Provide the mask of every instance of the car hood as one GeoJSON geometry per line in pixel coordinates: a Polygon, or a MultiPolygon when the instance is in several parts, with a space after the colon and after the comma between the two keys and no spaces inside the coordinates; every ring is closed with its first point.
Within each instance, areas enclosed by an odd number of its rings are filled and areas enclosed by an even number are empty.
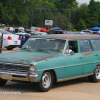
{"type": "Polygon", "coordinates": [[[7,63],[22,64],[28,64],[37,62],[45,60],[47,61],[49,57],[50,58],[54,58],[59,56],[61,56],[57,54],[53,54],[42,52],[34,52],[21,50],[19,51],[14,52],[4,53],[0,54],[0,62],[7,63]]]}

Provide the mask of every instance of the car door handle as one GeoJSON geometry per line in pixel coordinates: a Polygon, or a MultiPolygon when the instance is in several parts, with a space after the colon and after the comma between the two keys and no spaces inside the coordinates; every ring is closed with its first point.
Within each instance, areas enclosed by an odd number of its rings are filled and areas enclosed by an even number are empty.
{"type": "Polygon", "coordinates": [[[77,58],[82,59],[82,57],[79,57],[77,58]]]}
{"type": "Polygon", "coordinates": [[[98,56],[98,54],[96,54],[93,56],[98,56]]]}

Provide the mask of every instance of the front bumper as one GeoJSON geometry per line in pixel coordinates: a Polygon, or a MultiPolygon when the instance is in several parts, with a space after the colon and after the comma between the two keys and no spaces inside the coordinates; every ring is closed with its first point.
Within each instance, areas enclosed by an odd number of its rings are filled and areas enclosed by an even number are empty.
{"type": "Polygon", "coordinates": [[[13,81],[13,80],[16,81],[22,81],[33,82],[37,82],[38,75],[36,73],[35,75],[29,74],[20,74],[12,73],[0,72],[0,78],[13,81]]]}

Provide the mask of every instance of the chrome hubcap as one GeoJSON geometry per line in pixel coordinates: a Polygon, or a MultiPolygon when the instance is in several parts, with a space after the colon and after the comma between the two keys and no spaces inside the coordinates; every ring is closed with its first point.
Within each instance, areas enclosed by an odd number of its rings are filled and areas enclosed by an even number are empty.
{"type": "Polygon", "coordinates": [[[50,86],[51,82],[51,76],[49,72],[47,72],[43,74],[42,79],[42,85],[44,88],[48,88],[50,86]]]}

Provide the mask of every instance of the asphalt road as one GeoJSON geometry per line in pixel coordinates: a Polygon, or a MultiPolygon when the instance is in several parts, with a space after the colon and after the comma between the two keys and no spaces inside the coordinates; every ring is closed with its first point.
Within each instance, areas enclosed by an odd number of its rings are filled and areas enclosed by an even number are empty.
{"type": "MultiPolygon", "coordinates": [[[[87,78],[82,78],[84,79],[77,79],[69,81],[62,82],[58,83],[55,83],[51,89],[47,92],[39,92],[36,87],[35,84],[18,83],[14,82],[8,81],[6,85],[2,87],[0,87],[0,100],[100,100],[100,83],[93,83],[89,82],[87,78]]],[[[10,51],[9,52],[11,52],[19,50],[19,48],[16,48],[10,51]]],[[[8,52],[9,51],[5,49],[3,50],[3,54],[4,52],[8,52]]]]}

